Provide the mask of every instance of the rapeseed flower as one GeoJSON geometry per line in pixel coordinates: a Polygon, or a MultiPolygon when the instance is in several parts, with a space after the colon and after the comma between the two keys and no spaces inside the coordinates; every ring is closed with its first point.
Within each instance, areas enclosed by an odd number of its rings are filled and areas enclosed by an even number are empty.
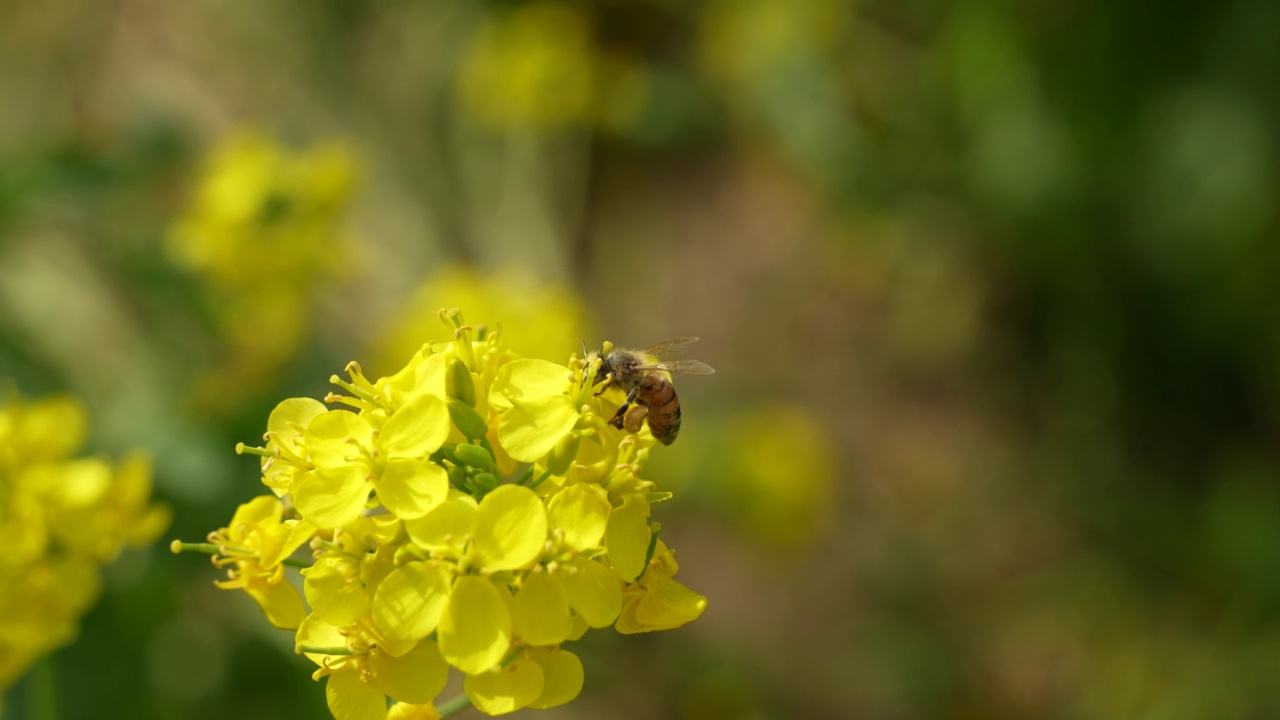
{"type": "Polygon", "coordinates": [[[82,444],[88,429],[88,412],[80,402],[67,396],[27,401],[10,392],[0,393],[0,529],[10,549],[0,558],[0,691],[16,681],[35,660],[74,640],[80,617],[96,602],[101,590],[100,567],[113,560],[125,548],[149,544],[168,526],[171,514],[167,506],[151,502],[151,472],[148,460],[135,454],[114,465],[102,458],[72,458],[82,444]]]}
{"type": "Polygon", "coordinates": [[[350,240],[345,225],[347,209],[356,184],[356,164],[350,149],[334,141],[298,151],[287,149],[263,133],[245,131],[233,135],[209,152],[183,211],[166,236],[167,257],[200,280],[203,297],[225,353],[218,364],[219,369],[203,379],[196,393],[202,403],[214,407],[270,380],[306,341],[310,333],[309,299],[317,287],[336,278],[348,264],[350,240]]]}
{"type": "Polygon", "coordinates": [[[207,545],[174,545],[214,553],[219,564],[232,566],[233,577],[219,586],[249,591],[276,625],[296,628],[296,648],[320,665],[315,678],[327,677],[328,706],[338,720],[447,717],[459,703],[430,706],[451,668],[462,674],[466,701],[489,715],[556,706],[576,698],[584,680],[581,660],[561,645],[612,623],[622,632],[675,628],[699,616],[707,600],[674,581],[675,560],[648,522],[652,504],[670,497],[640,475],[655,441],[646,427],[632,435],[607,424],[621,398],[596,377],[601,363],[598,352],[560,362],[522,357],[507,347],[501,329],[473,329],[457,311],[440,311],[454,338],[421,347],[400,371],[372,380],[354,362],[333,382],[347,392],[325,397],[334,410],[309,399],[285,399],[270,416],[264,446],[238,448],[261,457],[262,480],[271,492],[250,502],[207,545]],[[305,609],[297,592],[274,589],[285,564],[303,565],[305,609]],[[309,561],[286,556],[305,543],[312,550],[309,561]]]}

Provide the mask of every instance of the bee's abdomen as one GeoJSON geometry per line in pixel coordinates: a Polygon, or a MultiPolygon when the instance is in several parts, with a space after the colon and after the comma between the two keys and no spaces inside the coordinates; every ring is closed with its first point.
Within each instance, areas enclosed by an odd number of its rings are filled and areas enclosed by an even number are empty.
{"type": "Polygon", "coordinates": [[[669,381],[659,375],[650,375],[641,382],[639,397],[651,408],[648,417],[650,429],[656,439],[665,444],[673,442],[679,431],[681,423],[681,412],[677,394],[669,381]]]}

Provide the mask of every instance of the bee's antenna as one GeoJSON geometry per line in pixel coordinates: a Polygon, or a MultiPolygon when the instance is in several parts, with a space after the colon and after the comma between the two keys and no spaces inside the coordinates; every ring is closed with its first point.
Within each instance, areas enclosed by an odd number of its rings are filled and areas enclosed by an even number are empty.
{"type": "Polygon", "coordinates": [[[588,354],[587,346],[585,342],[585,339],[582,339],[583,355],[584,360],[585,360],[588,354]]]}

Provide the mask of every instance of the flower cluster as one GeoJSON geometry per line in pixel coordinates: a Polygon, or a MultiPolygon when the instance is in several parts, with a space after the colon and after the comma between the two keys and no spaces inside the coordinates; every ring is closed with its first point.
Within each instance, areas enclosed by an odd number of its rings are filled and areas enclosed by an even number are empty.
{"type": "Polygon", "coordinates": [[[124,547],[148,544],[169,526],[170,509],[150,502],[151,482],[149,462],[141,456],[130,456],[115,467],[100,458],[71,458],[82,443],[88,427],[87,412],[81,403],[66,396],[28,402],[14,395],[0,394],[0,533],[6,538],[7,550],[0,557],[0,690],[15,682],[35,660],[74,639],[79,618],[95,603],[100,591],[99,567],[115,558],[124,547]]]}
{"type": "Polygon", "coordinates": [[[220,365],[223,373],[206,379],[201,396],[210,405],[239,394],[225,391],[263,383],[301,344],[308,334],[308,298],[312,289],[340,272],[347,255],[344,222],[356,179],[356,165],[349,150],[334,142],[298,152],[290,151],[264,135],[246,132],[235,135],[209,153],[189,203],[166,237],[169,257],[178,265],[198,275],[203,282],[210,313],[229,355],[220,365]],[[244,317],[254,317],[254,323],[243,323],[244,317]]]}
{"type": "Polygon", "coordinates": [[[465,326],[456,310],[440,314],[454,330],[453,341],[425,346],[397,373],[374,380],[352,362],[347,379],[331,378],[349,394],[327,396],[334,410],[313,399],[286,399],[270,414],[264,447],[238,449],[261,456],[262,480],[272,492],[239,507],[229,526],[213,534],[206,548],[230,574],[221,587],[243,589],[258,602],[273,625],[296,630],[296,648],[319,665],[314,678],[326,677],[329,708],[337,720],[435,716],[430,704],[444,686],[450,666],[464,674],[463,688],[470,703],[489,715],[559,705],[576,697],[583,683],[583,664],[561,644],[580,638],[588,629],[612,625],[623,634],[676,628],[700,616],[707,600],[674,580],[677,564],[649,521],[651,504],[669,497],[639,475],[655,441],[646,428],[632,435],[607,424],[623,397],[598,379],[600,356],[570,357],[567,364],[520,357],[505,346],[500,333],[465,326]],[[294,551],[307,544],[313,551],[300,596],[284,573],[294,551]]]}

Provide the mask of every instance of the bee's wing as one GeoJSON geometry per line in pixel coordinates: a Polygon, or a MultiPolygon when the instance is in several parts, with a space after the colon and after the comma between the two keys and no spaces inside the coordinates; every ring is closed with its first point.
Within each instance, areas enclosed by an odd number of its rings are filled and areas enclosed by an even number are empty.
{"type": "Polygon", "coordinates": [[[684,351],[688,345],[698,341],[699,337],[685,337],[659,343],[641,351],[642,354],[658,360],[676,355],[684,351]]]}
{"type": "Polygon", "coordinates": [[[715,372],[713,368],[702,362],[695,360],[674,360],[670,361],[664,361],[637,367],[642,370],[655,369],[673,373],[696,375],[709,375],[715,372]]]}

